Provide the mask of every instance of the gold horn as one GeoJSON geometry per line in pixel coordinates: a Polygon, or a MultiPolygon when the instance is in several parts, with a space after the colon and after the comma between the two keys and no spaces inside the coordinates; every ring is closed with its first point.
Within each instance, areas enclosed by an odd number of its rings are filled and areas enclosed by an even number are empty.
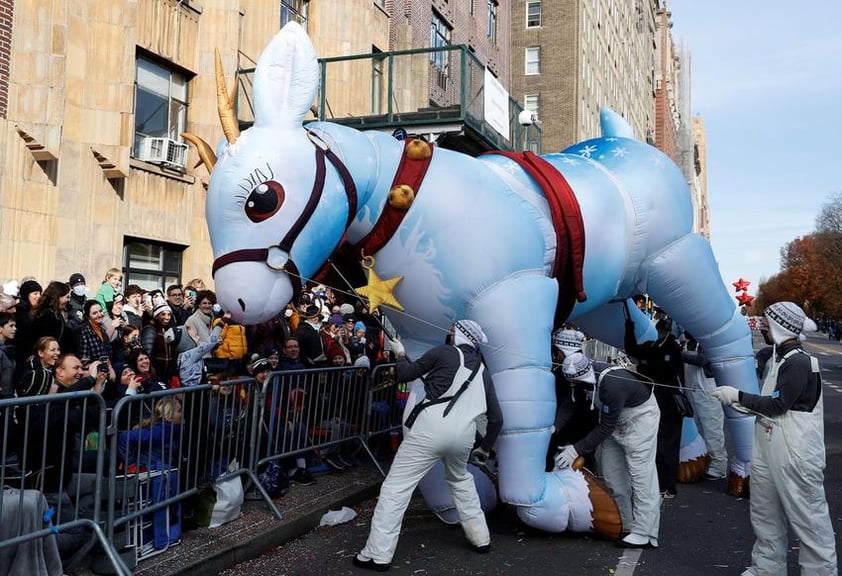
{"type": "Polygon", "coordinates": [[[208,172],[212,172],[217,159],[215,153],[209,144],[200,137],[188,132],[182,132],[181,136],[196,147],[200,160],[194,168],[196,168],[203,163],[207,168],[208,172]]]}
{"type": "Polygon", "coordinates": [[[238,124],[234,110],[234,101],[236,93],[236,76],[234,86],[230,95],[227,92],[226,81],[222,66],[221,56],[218,49],[215,50],[216,59],[215,64],[217,91],[218,111],[223,132],[228,142],[232,144],[236,141],[240,134],[238,124]]]}

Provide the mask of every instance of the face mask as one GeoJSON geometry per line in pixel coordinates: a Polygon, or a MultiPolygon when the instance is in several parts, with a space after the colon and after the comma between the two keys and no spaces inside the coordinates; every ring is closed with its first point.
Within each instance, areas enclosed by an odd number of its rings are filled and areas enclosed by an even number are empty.
{"type": "Polygon", "coordinates": [[[86,287],[84,284],[80,284],[75,286],[72,288],[74,295],[82,297],[86,295],[86,287]]]}

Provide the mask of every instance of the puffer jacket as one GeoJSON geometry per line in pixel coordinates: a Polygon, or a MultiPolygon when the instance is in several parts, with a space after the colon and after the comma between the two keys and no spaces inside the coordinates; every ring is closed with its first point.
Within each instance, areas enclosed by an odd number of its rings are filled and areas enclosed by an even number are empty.
{"type": "Polygon", "coordinates": [[[233,323],[224,323],[220,318],[213,321],[214,328],[221,323],[223,325],[221,337],[222,341],[218,347],[214,350],[214,357],[223,359],[236,360],[242,359],[247,353],[248,349],[245,326],[233,323]]]}

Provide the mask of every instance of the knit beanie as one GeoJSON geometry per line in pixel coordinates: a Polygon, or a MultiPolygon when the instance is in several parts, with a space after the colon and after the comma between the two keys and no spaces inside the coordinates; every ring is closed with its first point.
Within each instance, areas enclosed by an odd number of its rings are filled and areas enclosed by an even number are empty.
{"type": "Polygon", "coordinates": [[[805,339],[801,333],[816,331],[817,327],[814,321],[806,316],[803,310],[792,302],[785,301],[775,303],[767,307],[764,312],[772,339],[776,345],[793,338],[805,339]]]}
{"type": "Polygon", "coordinates": [[[472,320],[459,320],[453,324],[454,340],[454,345],[467,344],[476,347],[481,343],[488,343],[487,337],[478,323],[472,320]]]}
{"type": "Polygon", "coordinates": [[[581,352],[574,352],[566,356],[562,364],[562,371],[567,380],[572,381],[586,382],[592,384],[596,384],[596,379],[591,360],[581,352]]]}
{"type": "Polygon", "coordinates": [[[165,301],[157,303],[153,309],[153,317],[157,317],[160,313],[165,312],[172,314],[172,310],[170,306],[165,301]]]}
{"type": "Polygon", "coordinates": [[[19,297],[21,301],[28,303],[28,297],[30,293],[37,292],[43,292],[43,288],[37,281],[33,280],[27,280],[20,285],[19,292],[19,297]]]}
{"type": "Polygon", "coordinates": [[[580,331],[569,329],[559,329],[554,332],[552,336],[552,345],[566,355],[578,351],[582,350],[584,338],[584,334],[580,331]]]}
{"type": "Polygon", "coordinates": [[[345,357],[345,352],[341,345],[335,339],[331,338],[327,345],[326,350],[326,356],[330,362],[336,356],[340,356],[345,357]]]}
{"type": "Polygon", "coordinates": [[[17,280],[12,279],[2,284],[2,292],[7,295],[13,297],[17,297],[19,294],[19,284],[17,280]]]}
{"type": "Polygon", "coordinates": [[[259,358],[253,362],[252,367],[252,374],[256,375],[257,374],[263,371],[272,371],[271,365],[267,359],[263,358],[259,358]]]}
{"type": "Polygon", "coordinates": [[[366,329],[365,323],[361,321],[357,321],[354,325],[353,329],[355,333],[357,330],[361,330],[365,331],[366,329]]]}

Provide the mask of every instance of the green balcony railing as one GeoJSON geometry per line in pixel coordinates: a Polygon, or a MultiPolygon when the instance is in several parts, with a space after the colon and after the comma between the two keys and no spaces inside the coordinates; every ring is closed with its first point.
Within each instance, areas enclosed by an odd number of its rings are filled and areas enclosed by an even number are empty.
{"type": "MultiPolygon", "coordinates": [[[[320,90],[314,103],[312,119],[326,120],[363,129],[391,129],[403,128],[410,133],[420,130],[464,133],[464,137],[476,140],[474,148],[541,152],[541,129],[537,126],[523,127],[517,120],[522,107],[509,96],[505,115],[498,112],[499,117],[508,117],[508,139],[488,123],[485,108],[485,67],[464,44],[443,47],[416,49],[325,58],[320,59],[320,90]]],[[[248,126],[253,120],[252,83],[254,67],[239,70],[237,113],[241,124],[248,126]]]]}

